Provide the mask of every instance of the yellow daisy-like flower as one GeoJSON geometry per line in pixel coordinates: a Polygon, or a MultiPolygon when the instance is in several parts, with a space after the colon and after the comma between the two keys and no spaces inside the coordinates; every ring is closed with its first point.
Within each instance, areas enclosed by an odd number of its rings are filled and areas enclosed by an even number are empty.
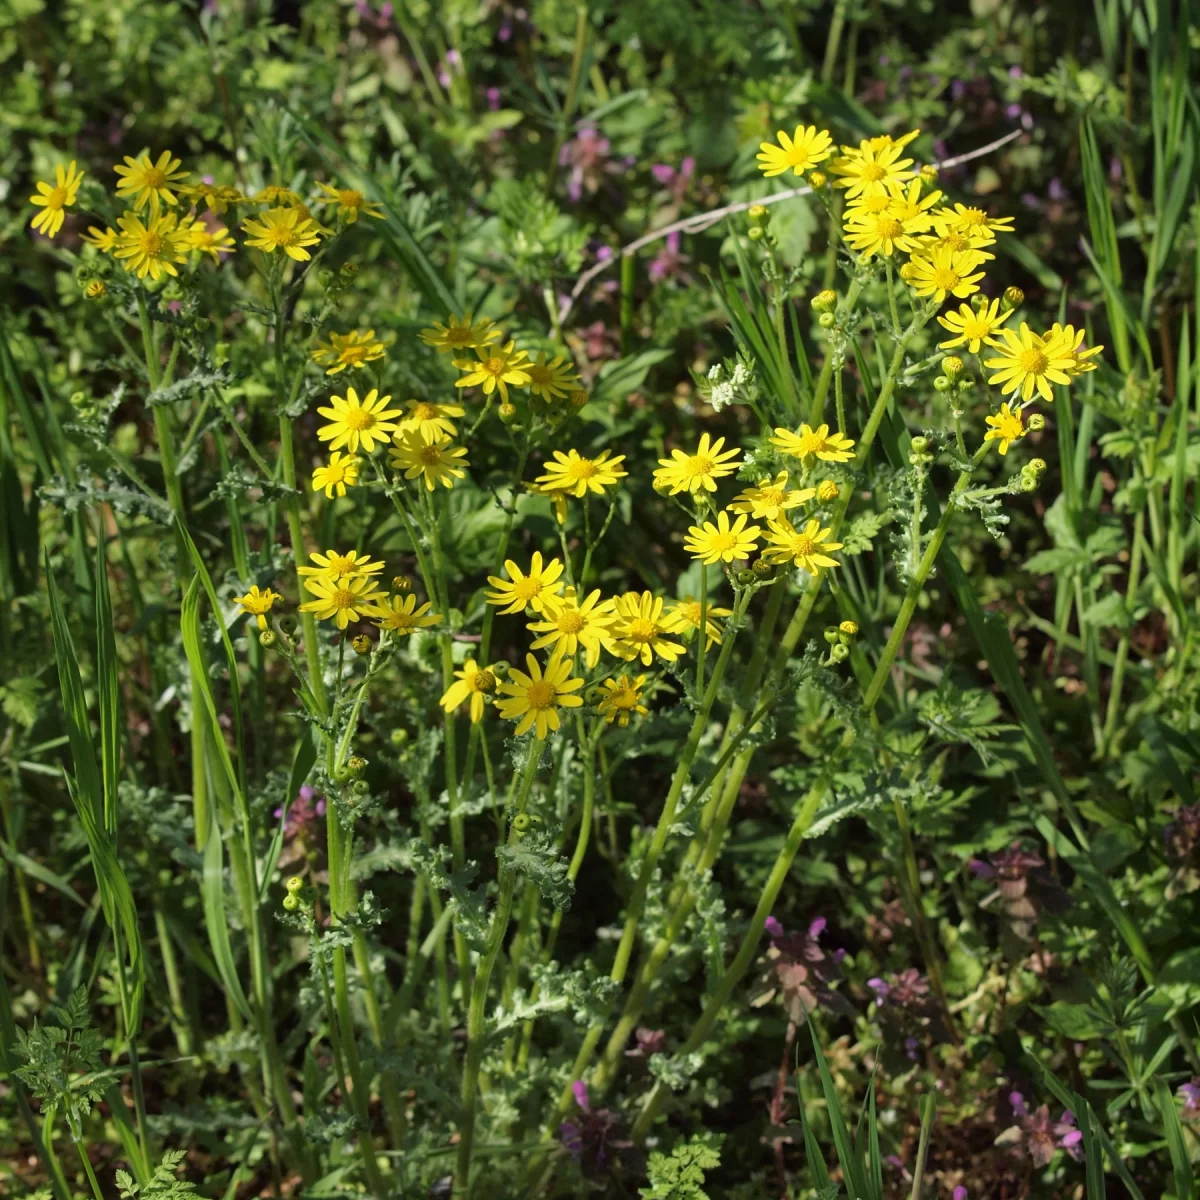
{"type": "Polygon", "coordinates": [[[298,606],[300,611],[313,613],[318,620],[334,620],[338,628],[344,630],[350,622],[360,620],[363,615],[368,615],[381,594],[374,579],[344,576],[334,579],[317,576],[305,580],[305,587],[317,597],[298,606]]]}
{"type": "Polygon", "coordinates": [[[326,371],[327,376],[339,373],[349,368],[361,368],[370,362],[376,361],[384,357],[385,349],[384,344],[376,339],[373,328],[364,331],[352,330],[344,335],[331,332],[327,343],[318,342],[313,348],[311,354],[313,361],[320,365],[331,364],[326,371]]]}
{"type": "Polygon", "coordinates": [[[690,527],[684,543],[686,550],[703,564],[710,565],[720,562],[731,563],[736,559],[748,558],[757,548],[757,537],[761,532],[761,527],[754,525],[747,527],[747,516],[743,514],[738,516],[731,526],[727,512],[723,510],[717,514],[717,523],[707,522],[690,527]]]}
{"type": "Polygon", "coordinates": [[[1071,344],[1064,335],[1046,340],[1033,333],[1027,324],[1022,321],[1018,334],[1007,328],[999,331],[1005,340],[998,357],[984,360],[984,366],[996,370],[987,381],[992,384],[1000,384],[1003,395],[1020,393],[1022,403],[1029,403],[1035,390],[1048,402],[1053,402],[1052,383],[1067,384],[1071,381],[1068,372],[1075,364],[1071,344]]]}
{"type": "Polygon", "coordinates": [[[563,572],[563,563],[555,557],[543,566],[543,560],[540,552],[533,552],[528,574],[523,573],[518,565],[512,560],[506,560],[504,567],[509,579],[496,576],[488,576],[488,582],[497,590],[486,594],[487,602],[500,607],[501,614],[516,614],[531,606],[536,612],[544,613],[547,600],[561,592],[563,585],[559,580],[563,572]]]}
{"type": "Polygon", "coordinates": [[[999,440],[999,453],[1004,456],[1012,442],[1025,436],[1026,430],[1024,426],[1020,409],[1013,410],[1008,403],[1002,403],[998,414],[989,415],[984,419],[989,427],[984,436],[984,442],[999,440]]]}
{"type": "Polygon", "coordinates": [[[110,227],[106,227],[102,230],[94,226],[90,226],[87,232],[80,237],[82,241],[103,253],[110,253],[114,248],[118,239],[118,233],[110,227]]]}
{"type": "Polygon", "coordinates": [[[768,546],[764,548],[763,556],[770,562],[781,564],[788,562],[812,575],[817,575],[822,567],[838,567],[838,562],[829,556],[829,552],[840,549],[843,544],[828,540],[832,534],[831,528],[821,528],[819,521],[813,519],[808,521],[802,530],[796,530],[788,519],[784,518],[770,523],[770,531],[767,536],[768,546]]]}
{"type": "Polygon", "coordinates": [[[565,525],[568,511],[568,493],[563,490],[532,482],[527,482],[524,486],[530,494],[542,496],[550,501],[558,525],[565,525]]]}
{"type": "Polygon", "coordinates": [[[975,250],[955,251],[943,246],[934,248],[930,253],[915,254],[910,258],[905,277],[917,297],[933,296],[940,305],[950,295],[963,299],[978,291],[978,281],[983,278],[983,272],[972,273],[983,260],[980,252],[975,250]]]}
{"type": "Polygon", "coordinates": [[[178,276],[175,264],[186,263],[189,246],[187,237],[178,231],[176,214],[151,215],[146,225],[134,212],[127,212],[117,220],[121,232],[117,239],[114,256],[122,260],[124,268],[141,279],[148,275],[156,282],[165,275],[178,276]]]}
{"type": "Polygon", "coordinates": [[[890,258],[897,249],[905,253],[912,253],[920,247],[917,237],[922,223],[920,219],[904,220],[890,206],[879,212],[848,212],[845,221],[845,240],[852,249],[859,251],[864,259],[869,259],[877,253],[890,258]]]}
{"type": "Polygon", "coordinates": [[[816,494],[816,489],[808,488],[788,491],[789,472],[785,470],[779,472],[774,479],[764,478],[755,486],[744,490],[728,507],[732,512],[749,514],[754,519],[774,520],[793,508],[812,499],[816,494]]]}
{"type": "Polygon", "coordinates": [[[562,596],[547,596],[543,601],[543,620],[528,624],[529,631],[543,635],[531,644],[534,650],[552,646],[556,655],[574,656],[582,647],[587,667],[596,667],[601,649],[616,654],[611,627],[616,619],[611,600],[601,601],[599,589],[592,591],[583,601],[578,601],[575,587],[567,587],[562,596]]]}
{"type": "Polygon", "coordinates": [[[829,157],[832,152],[832,139],[827,131],[818,131],[816,127],[798,125],[790,138],[784,130],[777,131],[778,144],[762,141],[757,159],[764,176],[771,177],[786,173],[790,168],[797,177],[829,157]]]}
{"type": "Polygon", "coordinates": [[[405,479],[410,480],[421,477],[428,491],[433,491],[439,482],[448,489],[467,474],[466,448],[451,446],[440,439],[429,441],[418,430],[408,430],[401,435],[398,431],[389,454],[389,462],[394,469],[403,470],[405,479]]]}
{"type": "Polygon", "coordinates": [[[378,203],[368,201],[362,192],[352,189],[340,189],[323,182],[318,182],[318,186],[324,194],[326,204],[336,206],[336,214],[348,223],[355,223],[360,215],[368,216],[383,220],[385,215],[382,208],[378,203]]]}
{"type": "Polygon", "coordinates": [[[29,202],[40,209],[31,219],[31,227],[51,237],[56,236],[65,221],[65,210],[75,204],[79,187],[85,174],[77,169],[74,159],[66,167],[59,163],[55,169],[55,180],[53,184],[39,180],[36,184],[36,194],[29,198],[29,202]]]}
{"type": "Polygon", "coordinates": [[[440,703],[444,710],[448,712],[454,711],[465,701],[470,700],[469,712],[472,723],[479,723],[484,715],[485,703],[485,696],[495,688],[496,682],[494,674],[489,669],[480,669],[475,659],[468,658],[464,663],[462,669],[455,672],[456,682],[449,687],[441,698],[440,703]]]}
{"type": "Polygon", "coordinates": [[[313,219],[294,207],[275,207],[267,210],[257,218],[245,218],[241,227],[247,235],[246,245],[269,254],[281,249],[289,257],[297,261],[308,261],[312,255],[304,248],[319,243],[319,236],[313,219]]]}
{"type": "Polygon", "coordinates": [[[200,221],[193,221],[183,232],[190,249],[210,255],[217,262],[222,254],[230,254],[235,252],[236,244],[234,239],[227,228],[220,226],[210,229],[200,221]]]}
{"type": "Polygon", "coordinates": [[[1097,363],[1093,361],[1104,349],[1103,345],[1094,346],[1085,350],[1080,350],[1086,331],[1081,327],[1077,332],[1072,325],[1063,326],[1056,321],[1043,337],[1044,341],[1049,342],[1055,339],[1060,339],[1064,341],[1074,362],[1073,366],[1066,369],[1067,374],[1074,377],[1097,369],[1097,363]]]}
{"type": "Polygon", "coordinates": [[[301,204],[301,196],[293,190],[279,185],[268,185],[250,198],[253,203],[261,203],[278,206],[295,207],[301,204]]]}
{"type": "Polygon", "coordinates": [[[927,230],[934,226],[935,218],[934,206],[941,200],[943,193],[938,189],[922,195],[923,183],[920,177],[912,180],[906,185],[894,185],[890,208],[896,217],[914,229],[927,230]]]}
{"type": "Polygon", "coordinates": [[[450,315],[445,326],[435,321],[432,327],[422,330],[418,335],[422,341],[441,352],[454,352],[466,349],[484,347],[501,337],[501,332],[490,319],[482,318],[473,322],[471,314],[467,313],[461,317],[450,315]]]}
{"type": "Polygon", "coordinates": [[[672,450],[670,458],[658,460],[661,467],[653,474],[655,486],[673,495],[681,492],[716,491],[716,480],[734,473],[740,464],[738,448],[722,451],[725,439],[721,437],[710,443],[709,434],[703,433],[697,451],[690,455],[677,448],[672,450]]]}
{"type": "Polygon", "coordinates": [[[952,230],[969,237],[984,237],[989,242],[994,241],[996,232],[1013,232],[1014,217],[992,217],[983,209],[955,203],[952,210],[943,208],[937,215],[937,226],[940,230],[952,230]]]}
{"type": "Polygon", "coordinates": [[[266,615],[270,612],[275,602],[283,597],[269,588],[264,591],[254,584],[245,595],[238,597],[237,601],[245,613],[255,617],[257,625],[260,630],[266,630],[268,626],[266,615]]]}
{"type": "Polygon", "coordinates": [[[180,195],[196,203],[203,200],[208,210],[218,215],[223,215],[230,205],[245,201],[246,198],[238,188],[228,185],[218,185],[201,182],[196,184],[183,185],[175,189],[180,195]]]}
{"type": "Polygon", "coordinates": [[[879,144],[880,139],[862,142],[857,150],[843,146],[843,156],[835,159],[829,165],[830,172],[837,177],[833,182],[835,187],[844,188],[848,199],[863,195],[875,195],[893,191],[895,185],[902,184],[913,177],[913,172],[907,169],[912,165],[912,158],[900,159],[903,148],[919,131],[914,131],[902,139],[879,144]]]}
{"type": "Polygon", "coordinates": [[[312,479],[314,490],[323,491],[328,499],[345,496],[347,487],[357,486],[359,479],[360,461],[356,456],[344,454],[340,451],[333,451],[328,464],[314,469],[312,479]]]}
{"type": "Polygon", "coordinates": [[[371,389],[361,402],[354,387],[347,387],[345,398],[335,395],[330,398],[330,407],[319,407],[317,412],[331,422],[317,430],[320,441],[329,441],[331,451],[346,446],[351,453],[357,453],[360,447],[368,454],[373,453],[376,442],[387,444],[396,428],[394,417],[400,416],[400,411],[387,408],[392,396],[378,397],[378,389],[371,389]]]}
{"type": "Polygon", "coordinates": [[[394,595],[373,604],[365,610],[375,621],[378,628],[388,631],[399,637],[407,636],[418,629],[431,627],[441,622],[442,615],[428,612],[431,602],[426,602],[417,607],[415,595],[410,593],[406,596],[394,595]]]}
{"type": "Polygon", "coordinates": [[[645,715],[649,711],[642,703],[642,690],[646,679],[645,675],[633,676],[622,674],[615,679],[611,678],[604,680],[602,684],[603,694],[597,706],[597,711],[604,715],[607,724],[617,723],[621,728],[627,727],[633,715],[645,715]]]}
{"type": "Polygon", "coordinates": [[[792,457],[803,460],[814,456],[819,460],[833,462],[847,462],[853,458],[852,449],[855,443],[840,432],[831,433],[829,425],[823,424],[814,431],[807,423],[803,423],[798,433],[782,428],[776,428],[770,442],[792,457]]]}
{"type": "MultiPolygon", "coordinates": [[[[919,253],[931,258],[935,251],[942,249],[957,252],[973,251],[980,262],[995,260],[995,255],[987,252],[986,247],[994,243],[994,238],[988,238],[966,234],[943,226],[933,233],[919,238],[919,253]]],[[[936,223],[937,213],[932,215],[936,223]]]]}
{"type": "Polygon", "coordinates": [[[628,474],[620,465],[626,460],[624,455],[609,457],[609,450],[604,450],[594,459],[583,457],[574,448],[567,452],[553,451],[553,460],[545,464],[545,474],[538,477],[537,482],[546,491],[558,489],[580,498],[590,492],[599,495],[604,493],[605,488],[616,485],[618,480],[628,474]]]}
{"type": "Polygon", "coordinates": [[[571,708],[583,706],[582,697],[572,694],[584,686],[583,678],[570,678],[572,666],[570,659],[552,657],[543,672],[533,654],[526,654],[527,673],[512,668],[508,677],[498,685],[497,692],[509,698],[498,701],[498,711],[504,719],[520,719],[514,734],[520,736],[533,727],[538,740],[544,740],[548,731],[556,731],[560,726],[559,707],[571,708]]]}
{"type": "Polygon", "coordinates": [[[416,432],[428,442],[448,440],[456,435],[456,427],[450,418],[463,417],[465,410],[457,405],[411,400],[406,402],[406,412],[398,427],[398,433],[416,432]]]}
{"type": "Polygon", "coordinates": [[[385,564],[381,560],[371,561],[368,554],[361,554],[357,551],[341,553],[331,549],[324,553],[318,552],[311,553],[309,557],[315,566],[298,567],[297,572],[301,577],[323,578],[330,582],[340,578],[366,578],[381,572],[385,564]]]}
{"type": "Polygon", "coordinates": [[[614,627],[616,654],[628,660],[640,659],[644,666],[651,666],[655,655],[670,663],[684,654],[684,647],[666,636],[681,633],[681,620],[676,614],[664,612],[664,600],[647,591],[626,593],[615,600],[616,621],[614,627]]]}
{"type": "Polygon", "coordinates": [[[479,361],[453,359],[453,366],[467,373],[455,383],[455,387],[480,386],[487,396],[498,390],[503,401],[508,401],[508,385],[519,387],[527,386],[531,382],[530,365],[526,351],[515,349],[515,342],[511,340],[502,347],[482,346],[478,349],[479,361]]]}
{"type": "Polygon", "coordinates": [[[579,379],[574,367],[569,364],[564,355],[559,355],[548,361],[547,353],[539,352],[535,361],[525,364],[523,369],[529,377],[528,388],[531,393],[548,402],[567,395],[579,385],[579,379]]]}
{"type": "Polygon", "coordinates": [[[939,344],[939,348],[946,350],[965,345],[971,353],[978,353],[983,343],[995,346],[1001,345],[993,336],[1010,316],[1011,312],[1000,313],[998,297],[977,311],[967,304],[960,305],[957,313],[953,312],[938,315],[937,320],[943,327],[957,336],[939,344]]]}
{"type": "MultiPolygon", "coordinates": [[[[689,631],[699,631],[701,621],[701,603],[692,597],[688,596],[670,606],[670,614],[678,619],[682,630],[685,625],[689,631]]],[[[706,650],[716,644],[722,644],[721,627],[716,624],[716,620],[726,618],[733,614],[729,609],[709,604],[705,612],[706,650]]]]}
{"type": "Polygon", "coordinates": [[[117,194],[121,199],[132,202],[134,210],[138,212],[149,205],[151,216],[156,216],[163,205],[174,206],[178,204],[177,192],[179,181],[188,177],[188,172],[180,171],[181,162],[168,151],[163,151],[155,162],[145,151],[136,158],[124,157],[125,166],[114,166],[114,171],[120,178],[116,188],[117,194]]]}

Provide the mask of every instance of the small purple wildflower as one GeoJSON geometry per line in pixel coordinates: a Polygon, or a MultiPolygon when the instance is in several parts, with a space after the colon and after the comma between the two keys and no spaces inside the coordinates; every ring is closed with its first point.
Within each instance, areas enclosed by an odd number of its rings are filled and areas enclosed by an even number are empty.
{"type": "Polygon", "coordinates": [[[500,108],[501,100],[501,92],[499,88],[493,86],[486,89],[486,98],[488,107],[490,111],[496,111],[500,108]]]}
{"type": "Polygon", "coordinates": [[[1177,1094],[1183,1101],[1183,1107],[1182,1116],[1186,1119],[1193,1119],[1200,1115],[1200,1075],[1181,1085],[1177,1090],[1177,1094]]]}
{"type": "Polygon", "coordinates": [[[968,1200],[968,1192],[965,1186],[960,1185],[955,1187],[952,1196],[952,1200],[968,1200]]]}
{"type": "MultiPolygon", "coordinates": [[[[287,810],[284,833],[286,839],[294,838],[326,813],[326,801],[323,796],[319,796],[312,787],[306,784],[301,787],[296,798],[287,810]]],[[[284,818],[284,809],[280,807],[273,811],[276,819],[284,818]]]]}
{"type": "Polygon", "coordinates": [[[1043,1167],[1049,1164],[1058,1148],[1065,1150],[1074,1157],[1078,1157],[1082,1134],[1076,1125],[1076,1118],[1071,1110],[1065,1110],[1057,1123],[1050,1118],[1048,1105],[1044,1104],[1034,1111],[1030,1111],[1020,1091],[1013,1091],[1008,1097],[1017,1118],[1017,1124],[1000,1136],[999,1143],[1013,1145],[1018,1153],[1028,1157],[1035,1166],[1043,1167]]]}
{"type": "Polygon", "coordinates": [[[683,264],[690,261],[688,256],[680,252],[680,235],[676,230],[667,236],[665,245],[650,263],[648,270],[649,279],[656,284],[677,275],[686,281],[687,274],[682,268],[683,264]]]}

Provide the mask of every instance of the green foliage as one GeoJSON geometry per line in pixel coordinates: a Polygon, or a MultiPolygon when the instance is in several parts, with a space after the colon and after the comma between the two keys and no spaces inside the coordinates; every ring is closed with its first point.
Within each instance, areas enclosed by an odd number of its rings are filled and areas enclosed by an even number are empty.
{"type": "Polygon", "coordinates": [[[646,1200],[708,1200],[709,1193],[704,1190],[705,1173],[716,1169],[720,1164],[720,1136],[712,1134],[698,1134],[677,1143],[669,1153],[653,1151],[647,1163],[648,1187],[640,1189],[638,1194],[646,1200]]]}

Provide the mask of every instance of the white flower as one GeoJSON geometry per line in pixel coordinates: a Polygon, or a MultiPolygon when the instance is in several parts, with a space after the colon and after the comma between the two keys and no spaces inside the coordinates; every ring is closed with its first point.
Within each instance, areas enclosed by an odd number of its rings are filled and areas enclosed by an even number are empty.
{"type": "Polygon", "coordinates": [[[731,379],[732,384],[736,387],[740,387],[750,381],[751,377],[751,371],[744,363],[738,362],[733,371],[731,379]]]}
{"type": "Polygon", "coordinates": [[[727,381],[717,384],[712,391],[710,402],[713,408],[719,411],[725,406],[734,402],[735,396],[733,385],[727,381]]]}
{"type": "Polygon", "coordinates": [[[707,378],[714,383],[719,381],[721,377],[723,369],[722,364],[719,362],[713,365],[708,371],[707,378]]]}

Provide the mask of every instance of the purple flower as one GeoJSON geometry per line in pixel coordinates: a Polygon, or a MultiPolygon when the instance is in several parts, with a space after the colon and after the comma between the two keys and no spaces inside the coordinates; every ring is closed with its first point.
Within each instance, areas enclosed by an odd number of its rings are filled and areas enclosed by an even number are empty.
{"type": "Polygon", "coordinates": [[[1023,111],[1020,104],[1014,103],[1008,105],[1005,110],[1005,115],[1011,120],[1018,120],[1021,116],[1023,111]]]}
{"type": "Polygon", "coordinates": [[[500,108],[501,98],[501,92],[499,88],[493,86],[486,89],[486,98],[488,107],[490,111],[496,111],[500,108]]]}
{"type": "Polygon", "coordinates": [[[769,916],[764,923],[764,927],[770,938],[773,940],[780,938],[784,935],[784,928],[775,916],[769,916]]]}
{"type": "Polygon", "coordinates": [[[608,245],[602,245],[595,251],[595,257],[598,262],[605,262],[609,260],[613,257],[614,251],[612,247],[608,245]]]}
{"type": "Polygon", "coordinates": [[[1021,78],[1023,75],[1023,69],[1018,65],[1010,66],[1008,73],[1011,78],[1021,78]]]}
{"type": "Polygon", "coordinates": [[[679,251],[680,237],[678,230],[667,235],[665,245],[650,263],[648,271],[651,282],[658,283],[677,275],[684,280],[688,278],[687,273],[681,269],[683,264],[691,260],[679,251]]]}
{"type": "Polygon", "coordinates": [[[822,916],[811,921],[806,932],[788,933],[776,918],[770,916],[764,924],[772,942],[765,954],[765,966],[755,1002],[762,1005],[778,995],[790,1019],[796,1023],[819,1006],[850,1011],[849,1003],[831,987],[839,978],[838,964],[843,956],[841,952],[831,954],[818,944],[826,923],[822,916]]]}
{"type": "Polygon", "coordinates": [[[958,102],[962,100],[966,93],[966,85],[961,79],[955,79],[951,84],[951,94],[953,101],[958,102]]]}
{"type": "Polygon", "coordinates": [[[1184,1102],[1182,1115],[1186,1119],[1195,1117],[1200,1114],[1200,1076],[1196,1076],[1189,1082],[1182,1085],[1177,1089],[1177,1094],[1184,1102]]]}
{"type": "Polygon", "coordinates": [[[1048,195],[1051,200],[1055,202],[1063,202],[1068,198],[1069,194],[1058,177],[1053,177],[1050,181],[1048,187],[1048,195]]]}
{"type": "Polygon", "coordinates": [[[886,1003],[897,1008],[918,1010],[922,1006],[929,991],[929,984],[916,968],[909,968],[895,975],[887,982],[877,978],[867,981],[867,986],[875,990],[877,1002],[881,1007],[886,1003]]]}
{"type": "Polygon", "coordinates": [[[968,1200],[968,1192],[966,1187],[960,1185],[954,1188],[952,1196],[952,1200],[968,1200]]]}
{"type": "Polygon", "coordinates": [[[605,1168],[610,1148],[619,1152],[629,1144],[612,1139],[618,1125],[618,1118],[607,1109],[592,1110],[586,1082],[577,1079],[571,1086],[580,1113],[576,1118],[563,1122],[559,1128],[559,1137],[564,1147],[586,1170],[601,1171],[605,1168]]]}
{"type": "Polygon", "coordinates": [[[570,199],[574,202],[578,202],[586,189],[589,194],[598,191],[603,174],[619,173],[625,169],[624,164],[609,161],[610,142],[591,126],[583,126],[575,137],[560,147],[559,164],[571,167],[567,188],[570,199]]]}
{"type": "MultiPolygon", "coordinates": [[[[297,796],[287,810],[284,831],[285,840],[294,838],[326,813],[326,801],[323,796],[319,796],[312,787],[306,784],[301,787],[297,796]]],[[[273,811],[276,819],[284,818],[284,808],[280,807],[273,811]]]]}
{"type": "Polygon", "coordinates": [[[1082,1134],[1076,1126],[1076,1118],[1071,1110],[1065,1110],[1057,1123],[1051,1120],[1048,1105],[1044,1104],[1034,1111],[1030,1111],[1021,1092],[1014,1091],[1008,1096],[1018,1123],[1000,1136],[997,1144],[1011,1144],[1037,1167],[1043,1167],[1049,1164],[1057,1149],[1065,1150],[1074,1157],[1078,1157],[1082,1134]]]}
{"type": "Polygon", "coordinates": [[[641,1027],[635,1030],[636,1046],[624,1052],[627,1057],[640,1058],[648,1058],[665,1050],[666,1040],[665,1031],[641,1027]]]}
{"type": "Polygon", "coordinates": [[[695,167],[695,158],[687,155],[682,161],[678,169],[666,164],[656,164],[651,166],[651,172],[656,181],[671,192],[673,200],[677,204],[682,201],[690,185],[695,167]]]}
{"type": "Polygon", "coordinates": [[[499,27],[497,33],[497,37],[499,41],[503,43],[509,41],[512,36],[512,26],[506,22],[499,27]]]}

